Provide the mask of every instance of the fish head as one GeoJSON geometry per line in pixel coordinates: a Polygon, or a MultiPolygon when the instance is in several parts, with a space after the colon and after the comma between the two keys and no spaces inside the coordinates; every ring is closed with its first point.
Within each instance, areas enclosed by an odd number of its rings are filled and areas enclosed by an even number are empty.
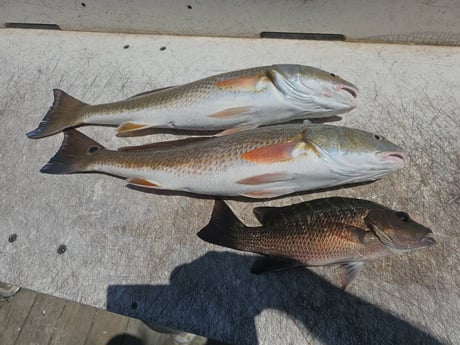
{"type": "Polygon", "coordinates": [[[433,232],[428,228],[411,219],[407,213],[386,208],[370,210],[364,220],[366,224],[382,243],[393,252],[397,253],[427,247],[434,245],[436,242],[433,237],[433,232]]]}
{"type": "Polygon", "coordinates": [[[280,92],[293,104],[306,112],[330,116],[348,111],[356,107],[356,101],[358,90],[356,86],[334,74],[320,69],[309,66],[295,65],[274,65],[267,73],[269,77],[280,92]]]}
{"type": "Polygon", "coordinates": [[[303,132],[303,140],[312,144],[328,167],[341,181],[341,183],[352,183],[375,180],[392,172],[400,169],[404,167],[405,151],[400,147],[386,139],[380,135],[356,129],[329,125],[316,125],[312,124],[306,126],[303,132]]]}

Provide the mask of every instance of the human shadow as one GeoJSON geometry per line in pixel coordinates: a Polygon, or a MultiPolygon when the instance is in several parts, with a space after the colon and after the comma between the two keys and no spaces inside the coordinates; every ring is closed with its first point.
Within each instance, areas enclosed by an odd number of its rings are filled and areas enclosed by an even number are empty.
{"type": "MultiPolygon", "coordinates": [[[[177,267],[171,272],[169,285],[113,285],[108,287],[107,296],[107,310],[140,319],[149,324],[160,324],[233,344],[258,344],[255,317],[268,309],[276,310],[287,315],[296,325],[306,338],[312,336],[321,343],[330,345],[351,344],[423,344],[438,345],[443,344],[423,330],[362,299],[345,292],[309,270],[294,270],[262,275],[254,275],[249,272],[255,256],[238,254],[231,252],[209,252],[194,261],[177,267]]],[[[274,324],[275,328],[281,326],[274,324]]]]}

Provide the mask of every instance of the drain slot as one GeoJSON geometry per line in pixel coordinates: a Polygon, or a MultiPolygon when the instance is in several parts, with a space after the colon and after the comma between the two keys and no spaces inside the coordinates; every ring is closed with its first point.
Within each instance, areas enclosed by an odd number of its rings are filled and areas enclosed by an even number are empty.
{"type": "Polygon", "coordinates": [[[61,28],[56,24],[49,24],[29,23],[5,23],[4,27],[6,28],[27,29],[32,29],[51,30],[61,30],[61,28]]]}
{"type": "Polygon", "coordinates": [[[345,36],[341,34],[334,34],[312,33],[304,33],[282,32],[260,32],[260,38],[284,39],[308,40],[316,40],[339,41],[345,41],[345,36]]]}

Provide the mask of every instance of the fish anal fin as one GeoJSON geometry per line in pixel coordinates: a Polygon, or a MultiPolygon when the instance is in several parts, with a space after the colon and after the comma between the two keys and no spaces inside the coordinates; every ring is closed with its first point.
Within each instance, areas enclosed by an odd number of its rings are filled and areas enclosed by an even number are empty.
{"type": "Polygon", "coordinates": [[[240,125],[233,127],[229,128],[223,131],[216,134],[215,136],[223,136],[231,134],[234,134],[243,131],[253,129],[258,127],[258,125],[256,124],[242,124],[244,125],[240,125]]]}
{"type": "Polygon", "coordinates": [[[284,142],[272,144],[255,149],[247,152],[240,156],[245,160],[260,164],[267,164],[287,161],[293,159],[292,154],[298,144],[297,142],[284,142]]]}
{"type": "Polygon", "coordinates": [[[143,178],[133,177],[134,178],[130,178],[126,181],[130,184],[142,187],[149,188],[153,188],[157,189],[162,187],[158,184],[159,183],[153,182],[143,178]]]}
{"type": "Polygon", "coordinates": [[[236,117],[249,114],[253,112],[254,112],[254,107],[250,106],[243,106],[239,107],[234,107],[225,109],[212,114],[208,115],[208,117],[217,118],[229,118],[236,117]]]}
{"type": "Polygon", "coordinates": [[[271,189],[264,189],[243,193],[239,195],[250,198],[263,199],[273,198],[288,194],[294,193],[295,191],[294,189],[290,188],[275,188],[271,189]]]}
{"type": "Polygon", "coordinates": [[[117,136],[136,131],[144,129],[151,127],[154,125],[142,123],[126,122],[119,125],[116,130],[117,132],[117,136]]]}
{"type": "Polygon", "coordinates": [[[278,271],[293,268],[301,267],[305,266],[305,265],[293,259],[283,257],[271,256],[264,256],[256,259],[251,269],[251,273],[256,274],[261,274],[269,272],[278,271]]]}
{"type": "Polygon", "coordinates": [[[285,172],[277,172],[273,173],[270,173],[252,176],[247,178],[241,179],[237,181],[238,184],[251,185],[255,185],[272,183],[277,182],[287,181],[295,179],[296,175],[291,173],[285,172]]]}
{"type": "Polygon", "coordinates": [[[230,79],[222,80],[215,83],[215,86],[222,89],[229,89],[241,91],[258,91],[262,88],[260,84],[263,83],[263,84],[271,82],[267,76],[260,74],[251,76],[239,77],[230,79]]]}
{"type": "Polygon", "coordinates": [[[364,262],[360,261],[354,261],[352,262],[347,262],[340,265],[341,273],[341,287],[344,291],[349,285],[356,277],[361,270],[364,264],[364,262]]]}

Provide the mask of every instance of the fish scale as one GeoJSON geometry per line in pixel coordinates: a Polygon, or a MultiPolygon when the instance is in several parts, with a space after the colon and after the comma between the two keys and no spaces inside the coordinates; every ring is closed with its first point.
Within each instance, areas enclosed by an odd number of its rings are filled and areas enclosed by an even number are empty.
{"type": "Polygon", "coordinates": [[[376,138],[374,134],[354,129],[327,125],[301,124],[287,124],[254,129],[218,137],[185,139],[168,143],[156,143],[138,147],[122,148],[118,151],[111,151],[75,130],[66,130],[63,143],[57,154],[42,168],[41,172],[57,174],[83,172],[101,172],[126,178],[129,183],[144,187],[211,195],[237,195],[254,198],[269,198],[301,191],[376,179],[403,167],[404,151],[399,147],[386,140],[376,138]]]}
{"type": "Polygon", "coordinates": [[[349,111],[356,106],[357,88],[352,84],[330,73],[309,66],[293,65],[272,65],[225,73],[206,78],[186,84],[141,93],[124,100],[103,104],[89,105],[58,89],[54,90],[54,103],[36,129],[26,134],[31,138],[41,138],[80,125],[116,125],[118,134],[122,135],[148,128],[175,128],[188,130],[221,131],[219,135],[229,134],[263,125],[291,121],[289,120],[330,116],[349,111]]]}
{"type": "Polygon", "coordinates": [[[228,206],[221,199],[216,201],[209,224],[198,233],[199,237],[207,242],[239,250],[263,254],[263,259],[256,260],[251,272],[259,273],[299,266],[318,266],[336,264],[343,264],[342,287],[346,288],[358,273],[365,261],[393,255],[412,250],[428,247],[435,244],[431,230],[412,220],[407,214],[367,200],[337,197],[314,200],[284,207],[259,207],[254,209],[254,214],[262,225],[257,227],[247,227],[236,217],[228,206]]]}

